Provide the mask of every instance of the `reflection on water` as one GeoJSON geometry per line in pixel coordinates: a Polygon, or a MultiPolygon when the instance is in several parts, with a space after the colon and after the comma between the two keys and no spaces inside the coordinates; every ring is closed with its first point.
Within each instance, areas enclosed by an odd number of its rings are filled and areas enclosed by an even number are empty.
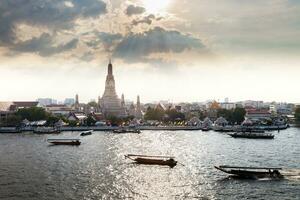
{"type": "MultiPolygon", "coordinates": [[[[269,199],[299,199],[300,177],[299,171],[300,165],[300,129],[291,128],[279,133],[275,132],[275,140],[258,140],[236,139],[230,137],[225,134],[213,132],[189,131],[145,131],[141,134],[116,134],[105,132],[94,132],[92,136],[83,137],[81,146],[51,146],[46,143],[47,135],[21,134],[0,134],[0,199],[117,199],[124,199],[128,198],[139,199],[242,199],[250,198],[269,199]],[[224,164],[247,166],[260,166],[281,167],[289,169],[282,172],[286,175],[286,179],[280,181],[266,180],[247,180],[235,179],[213,168],[213,165],[219,165],[224,164]],[[161,166],[148,166],[132,164],[130,160],[124,158],[124,154],[139,154],[162,155],[175,156],[180,164],[173,168],[161,166]]],[[[77,137],[78,132],[65,132],[60,137],[77,137]]]]}

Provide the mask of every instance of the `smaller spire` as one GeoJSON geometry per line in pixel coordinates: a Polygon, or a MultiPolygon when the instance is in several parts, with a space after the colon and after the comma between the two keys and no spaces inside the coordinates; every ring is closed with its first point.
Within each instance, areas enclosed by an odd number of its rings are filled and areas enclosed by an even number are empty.
{"type": "Polygon", "coordinates": [[[137,105],[140,106],[140,96],[138,94],[137,99],[137,105]]]}
{"type": "Polygon", "coordinates": [[[125,105],[125,101],[124,94],[122,94],[121,99],[121,106],[124,107],[125,105]]]}

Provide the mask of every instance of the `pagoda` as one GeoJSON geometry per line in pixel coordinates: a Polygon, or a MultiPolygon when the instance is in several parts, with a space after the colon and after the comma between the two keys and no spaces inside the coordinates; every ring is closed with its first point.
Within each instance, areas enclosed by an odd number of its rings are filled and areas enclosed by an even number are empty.
{"type": "Polygon", "coordinates": [[[111,63],[111,61],[109,61],[108,68],[108,73],[106,77],[105,88],[105,90],[101,99],[100,98],[100,103],[102,111],[106,118],[107,117],[111,116],[120,117],[125,117],[127,116],[125,107],[124,106],[124,102],[119,99],[117,93],[116,93],[114,76],[113,73],[113,67],[111,63]]]}

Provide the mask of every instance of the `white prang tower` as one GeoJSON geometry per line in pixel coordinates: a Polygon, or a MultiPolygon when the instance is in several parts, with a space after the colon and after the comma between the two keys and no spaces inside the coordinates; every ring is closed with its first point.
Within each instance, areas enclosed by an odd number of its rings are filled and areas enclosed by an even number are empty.
{"type": "Polygon", "coordinates": [[[126,111],[125,107],[121,104],[121,101],[116,93],[114,76],[113,75],[113,67],[111,63],[111,61],[109,61],[108,68],[108,73],[106,77],[105,88],[105,90],[102,97],[100,102],[101,104],[101,108],[103,113],[106,117],[111,116],[122,117],[126,117],[126,111]]]}

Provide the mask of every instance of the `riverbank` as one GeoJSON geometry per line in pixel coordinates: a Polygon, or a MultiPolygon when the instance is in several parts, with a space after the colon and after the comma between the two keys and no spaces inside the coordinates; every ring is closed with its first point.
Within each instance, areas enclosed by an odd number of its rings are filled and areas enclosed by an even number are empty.
{"type": "MultiPolygon", "coordinates": [[[[214,127],[209,128],[209,130],[213,130],[219,132],[234,132],[240,130],[256,130],[256,129],[268,131],[277,130],[282,130],[286,129],[290,126],[288,125],[273,126],[253,126],[249,127],[233,126],[230,128],[226,127],[226,131],[223,127],[218,127],[212,126],[214,127]]],[[[185,131],[202,130],[202,126],[137,126],[134,128],[141,130],[163,131],[185,131]]],[[[54,128],[60,132],[69,131],[85,131],[89,130],[100,131],[111,131],[119,129],[121,127],[115,126],[77,126],[73,127],[69,126],[63,126],[54,128]]],[[[29,132],[34,131],[38,128],[39,129],[43,129],[43,127],[36,127],[30,126],[32,127],[24,127],[20,128],[14,127],[0,127],[0,133],[14,133],[29,132]]],[[[44,128],[48,130],[50,128],[48,127],[44,127],[44,128]]],[[[127,128],[131,128],[129,127],[124,127],[127,128]]]]}

